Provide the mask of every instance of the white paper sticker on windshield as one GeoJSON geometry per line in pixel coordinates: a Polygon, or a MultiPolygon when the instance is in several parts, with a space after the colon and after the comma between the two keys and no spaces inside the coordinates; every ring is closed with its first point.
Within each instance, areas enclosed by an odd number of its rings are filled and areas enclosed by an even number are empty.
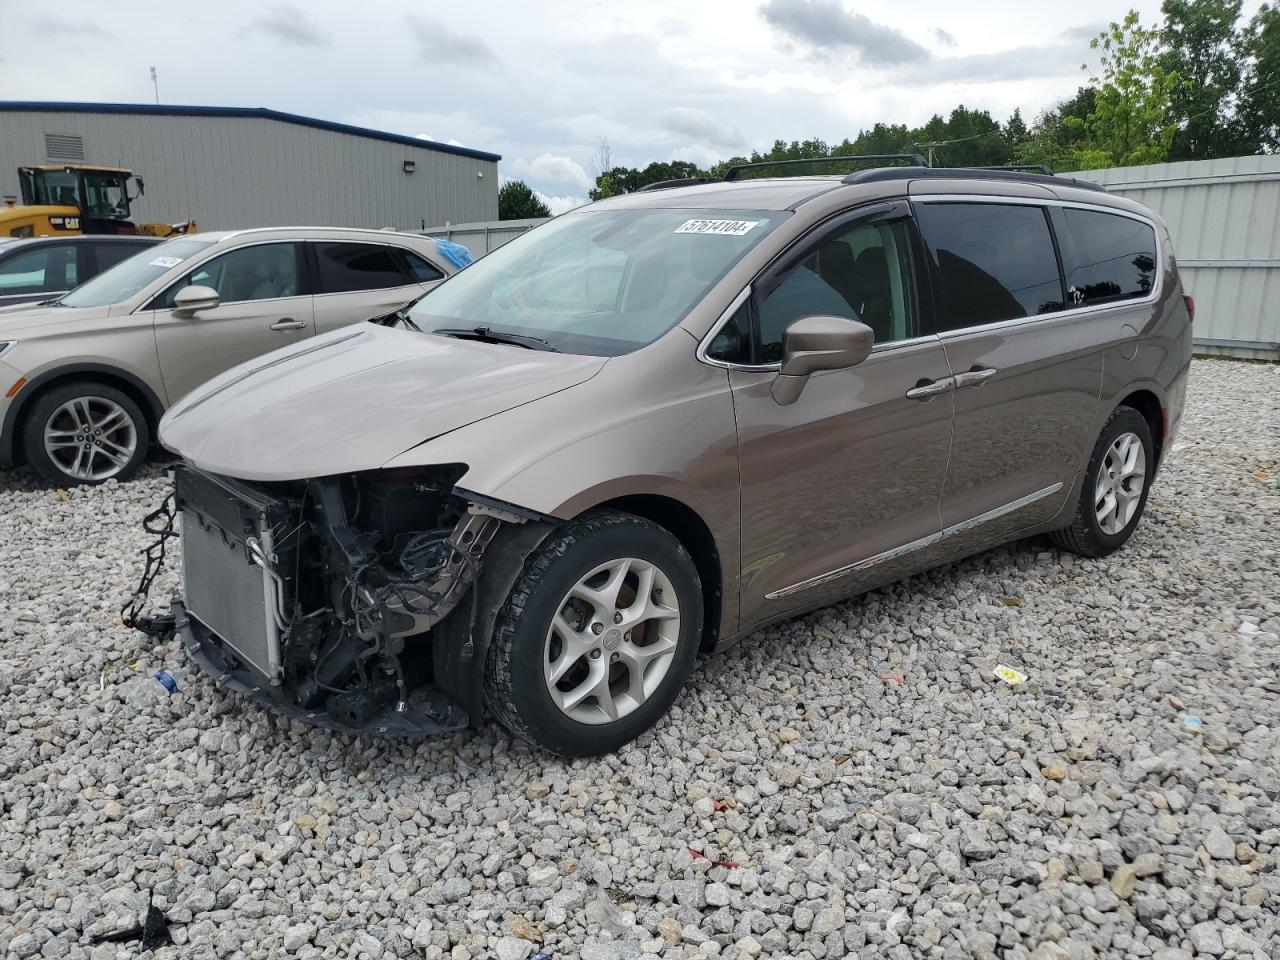
{"type": "Polygon", "coordinates": [[[170,268],[177,265],[182,262],[182,258],[166,256],[160,256],[150,261],[148,265],[156,266],[164,268],[170,268]]]}
{"type": "Polygon", "coordinates": [[[675,230],[675,234],[698,234],[736,236],[744,236],[762,221],[707,219],[691,219],[686,221],[675,230]]]}

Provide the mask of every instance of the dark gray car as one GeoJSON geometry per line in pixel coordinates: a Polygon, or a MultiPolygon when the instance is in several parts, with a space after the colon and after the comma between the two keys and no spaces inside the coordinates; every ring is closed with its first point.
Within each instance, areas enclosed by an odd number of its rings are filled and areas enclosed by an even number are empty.
{"type": "Polygon", "coordinates": [[[147,236],[108,236],[90,235],[84,236],[13,239],[0,244],[0,307],[55,299],[80,284],[144,249],[162,242],[160,238],[147,236]]]}
{"type": "Polygon", "coordinates": [[[401,327],[348,328],[230,370],[176,404],[161,424],[160,439],[185,459],[176,482],[185,560],[185,598],[174,607],[177,630],[207,672],[276,710],[347,730],[420,734],[453,729],[492,713],[517,734],[567,755],[611,751],[655,723],[673,702],[700,652],[723,647],[773,622],[1004,542],[1040,533],[1083,556],[1104,557],[1129,540],[1181,419],[1191,351],[1191,316],[1165,226],[1149,210],[1084,183],[1044,176],[911,166],[828,176],[719,182],[644,191],[575,210],[520,237],[428,292],[401,327]]]}

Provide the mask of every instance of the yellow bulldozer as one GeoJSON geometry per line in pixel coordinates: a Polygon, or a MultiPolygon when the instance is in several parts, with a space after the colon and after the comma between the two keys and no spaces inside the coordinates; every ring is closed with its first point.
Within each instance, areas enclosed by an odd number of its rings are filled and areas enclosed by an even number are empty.
{"type": "Polygon", "coordinates": [[[6,196],[0,206],[0,237],[33,237],[87,234],[140,234],[164,237],[196,232],[196,225],[193,219],[174,224],[133,223],[129,205],[144,193],[144,182],[128,169],[78,164],[24,166],[18,169],[22,203],[18,205],[16,197],[6,196]],[[138,192],[131,196],[128,189],[131,178],[138,192]]]}

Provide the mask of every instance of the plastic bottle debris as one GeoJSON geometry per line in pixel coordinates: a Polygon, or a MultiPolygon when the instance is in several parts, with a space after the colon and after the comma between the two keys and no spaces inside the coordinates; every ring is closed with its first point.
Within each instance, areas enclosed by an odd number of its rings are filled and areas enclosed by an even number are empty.
{"type": "Polygon", "coordinates": [[[997,664],[993,670],[993,674],[999,679],[1010,685],[1016,685],[1024,683],[1029,679],[1027,675],[1009,666],[1002,664],[997,664]]]}
{"type": "Polygon", "coordinates": [[[137,708],[144,708],[150,704],[167,700],[173,694],[179,692],[180,686],[172,673],[163,669],[150,676],[144,675],[133,678],[128,681],[125,696],[126,703],[137,708]]]}
{"type": "Polygon", "coordinates": [[[178,692],[179,688],[176,679],[168,671],[161,669],[154,675],[154,679],[171,695],[178,692]]]}

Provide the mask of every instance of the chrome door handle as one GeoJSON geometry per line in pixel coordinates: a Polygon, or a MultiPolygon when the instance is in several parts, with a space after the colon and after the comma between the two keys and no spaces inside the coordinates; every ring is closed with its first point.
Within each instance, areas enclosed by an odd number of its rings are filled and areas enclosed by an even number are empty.
{"type": "Polygon", "coordinates": [[[910,399],[926,402],[930,400],[935,396],[949,391],[955,388],[955,380],[952,376],[937,380],[923,379],[914,387],[907,390],[906,397],[910,399]]]}
{"type": "Polygon", "coordinates": [[[980,386],[999,372],[993,368],[981,368],[959,373],[954,376],[955,385],[956,389],[980,386]]]}
{"type": "Polygon", "coordinates": [[[307,323],[301,320],[296,320],[292,318],[283,318],[270,325],[270,329],[276,331],[289,331],[302,329],[306,327],[307,323]]]}

